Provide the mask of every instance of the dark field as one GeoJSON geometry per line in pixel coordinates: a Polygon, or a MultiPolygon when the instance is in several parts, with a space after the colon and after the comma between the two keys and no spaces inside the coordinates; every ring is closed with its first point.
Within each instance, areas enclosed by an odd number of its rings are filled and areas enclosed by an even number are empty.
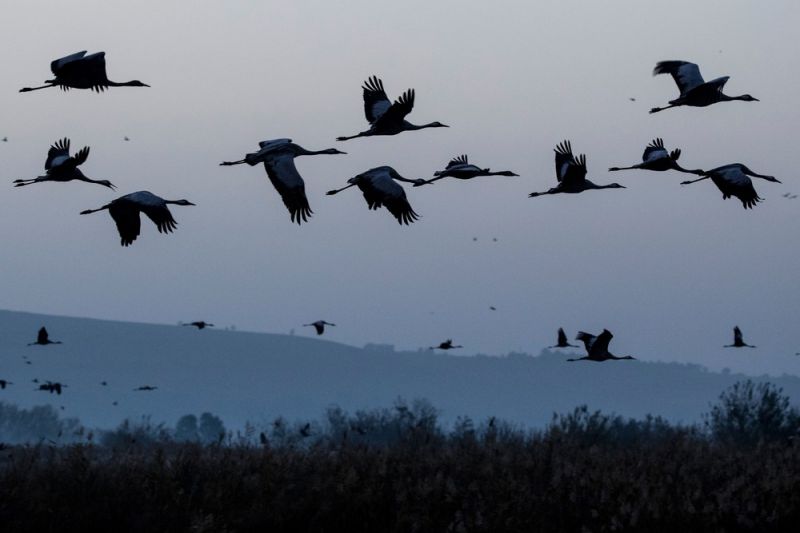
{"type": "Polygon", "coordinates": [[[179,442],[169,428],[127,424],[114,431],[92,437],[94,441],[64,445],[5,446],[0,455],[0,520],[4,531],[362,531],[736,531],[793,530],[800,518],[800,453],[798,413],[776,388],[743,383],[725,392],[700,427],[676,427],[656,418],[634,421],[581,409],[555,418],[547,428],[536,432],[523,431],[491,419],[476,425],[465,419],[446,431],[437,425],[435,411],[423,402],[349,415],[333,408],[322,423],[291,425],[278,421],[262,433],[251,427],[242,434],[221,434],[217,443],[179,442]]]}

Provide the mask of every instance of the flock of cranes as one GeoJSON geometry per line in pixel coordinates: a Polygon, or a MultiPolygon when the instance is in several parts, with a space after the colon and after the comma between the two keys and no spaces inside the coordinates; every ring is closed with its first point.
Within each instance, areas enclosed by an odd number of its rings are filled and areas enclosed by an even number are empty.
{"type": "MultiPolygon", "coordinates": [[[[517,173],[508,170],[494,171],[471,164],[466,153],[451,159],[443,170],[433,172],[433,177],[410,179],[403,176],[390,166],[379,166],[357,174],[343,187],[327,191],[327,195],[335,195],[354,186],[360,190],[370,211],[385,207],[400,225],[408,225],[421,218],[411,206],[402,183],[417,187],[434,184],[445,178],[465,180],[486,176],[518,177],[517,173]]],[[[309,150],[287,138],[260,141],[258,151],[246,154],[243,159],[221,162],[221,166],[254,165],[263,164],[268,177],[289,212],[290,221],[299,224],[308,222],[313,213],[305,191],[305,183],[295,164],[295,158],[302,156],[347,154],[335,148],[309,150]]],[[[647,144],[642,156],[642,162],[623,167],[610,167],[609,172],[626,170],[675,171],[699,176],[681,183],[687,185],[711,178],[725,199],[733,196],[741,201],[745,209],[754,207],[761,199],[753,186],[752,177],[780,184],[775,177],[757,173],[740,163],[727,164],[708,170],[683,168],[678,162],[682,151],[677,148],[669,152],[660,137],[647,144]]],[[[354,135],[337,137],[336,141],[346,141],[360,137],[385,136],[429,128],[449,127],[438,121],[417,125],[406,120],[415,104],[415,89],[408,89],[392,102],[387,95],[381,79],[372,75],[362,84],[364,111],[369,128],[354,135]]],[[[153,222],[160,233],[171,233],[178,227],[168,205],[195,206],[188,199],[168,200],[147,191],[138,191],[121,196],[98,208],[81,211],[81,216],[107,210],[116,225],[122,246],[130,246],[141,234],[141,213],[153,222]]],[[[53,77],[39,87],[24,87],[20,93],[56,87],[63,90],[84,89],[101,92],[113,87],[150,87],[138,80],[119,83],[108,80],[104,52],[89,54],[83,51],[51,61],[53,77]]],[[[684,61],[661,61],[656,66],[652,75],[671,74],[681,93],[666,106],[651,109],[650,114],[680,106],[702,107],[725,101],[759,101],[748,94],[730,97],[722,92],[728,76],[705,82],[696,64],[684,61]]],[[[45,174],[34,178],[13,180],[15,188],[39,183],[80,181],[117,189],[110,181],[88,178],[79,168],[87,161],[90,150],[88,146],[71,155],[69,138],[62,138],[50,146],[45,163],[45,174]]],[[[574,155],[570,140],[564,140],[555,147],[556,186],[542,192],[531,192],[529,198],[562,193],[575,194],[589,190],[626,188],[618,183],[597,184],[587,178],[587,160],[585,154],[574,155]]],[[[632,356],[617,356],[608,351],[613,334],[605,328],[598,336],[580,330],[575,339],[582,342],[588,355],[566,361],[588,361],[631,360],[632,356]]],[[[59,394],[66,385],[49,381],[38,385],[38,390],[59,394]]],[[[558,329],[557,344],[549,348],[574,348],[563,329],[558,329]]],[[[33,345],[61,344],[50,339],[47,330],[42,326],[33,345]]],[[[321,319],[303,326],[313,327],[318,335],[336,325],[321,319]]],[[[755,347],[745,343],[738,325],[734,330],[734,343],[725,347],[755,347]]],[[[449,350],[463,347],[448,339],[430,349],[449,350]]],[[[201,330],[215,325],[202,321],[181,324],[201,330]]],[[[133,390],[150,392],[158,387],[143,385],[133,390]]],[[[0,388],[4,389],[13,382],[3,379],[0,388]]]]}

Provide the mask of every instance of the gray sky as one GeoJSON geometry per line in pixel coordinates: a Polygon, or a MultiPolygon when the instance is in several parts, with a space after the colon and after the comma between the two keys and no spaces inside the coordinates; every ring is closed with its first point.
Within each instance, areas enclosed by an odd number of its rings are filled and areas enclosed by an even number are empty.
{"type": "Polygon", "coordinates": [[[793,167],[798,121],[795,31],[800,17],[798,2],[464,2],[103,2],[5,2],[0,27],[5,55],[0,108],[0,168],[9,186],[0,189],[0,239],[5,251],[0,269],[0,308],[162,323],[201,319],[255,331],[286,332],[318,317],[337,323],[330,338],[347,343],[386,342],[413,349],[452,337],[469,352],[536,351],[554,341],[555,329],[598,331],[606,326],[616,334],[611,351],[650,359],[694,361],[718,368],[800,374],[797,332],[800,254],[797,245],[798,202],[780,197],[785,192],[800,193],[793,167]],[[77,216],[80,210],[100,206],[118,195],[100,187],[77,183],[11,188],[11,179],[40,175],[49,144],[68,135],[74,148],[92,146],[85,174],[115,182],[121,194],[145,189],[171,199],[188,198],[198,206],[172,209],[180,227],[173,235],[161,236],[147,220],[134,246],[122,248],[109,215],[77,216]],[[407,178],[426,177],[462,152],[478,165],[517,171],[522,177],[443,182],[406,192],[421,221],[403,228],[385,211],[369,212],[358,190],[327,198],[324,192],[367,168],[389,163],[407,178]],[[637,163],[646,144],[656,136],[683,150],[681,162],[691,169],[739,162],[783,180],[783,186],[755,180],[764,202],[749,212],[735,199],[725,201],[710,181],[682,188],[680,173],[607,173],[608,166],[637,163]],[[340,148],[349,155],[298,158],[314,217],[301,227],[294,226],[261,166],[222,168],[216,164],[254,150],[259,140],[289,136],[307,149],[340,148]],[[334,137],[365,130],[360,85],[372,73],[381,77],[391,99],[410,86],[417,90],[412,122],[442,121],[452,127],[337,143],[334,137]],[[88,91],[17,93],[48,78],[50,60],[81,50],[105,51],[111,80],[142,79],[152,89],[118,88],[99,95],[88,91]],[[762,101],[646,112],[678,95],[670,76],[650,77],[654,63],[668,58],[696,61],[707,79],[730,74],[727,94],[751,93],[762,101]],[[529,199],[526,194],[554,186],[553,147],[565,137],[588,159],[589,178],[599,183],[620,182],[629,188],[529,199]],[[759,350],[736,353],[719,347],[730,342],[734,323],[759,350]]]}

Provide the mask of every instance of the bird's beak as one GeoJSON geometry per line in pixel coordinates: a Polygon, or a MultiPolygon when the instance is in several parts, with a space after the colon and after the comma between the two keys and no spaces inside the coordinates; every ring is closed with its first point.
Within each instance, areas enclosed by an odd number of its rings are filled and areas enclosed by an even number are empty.
{"type": "Polygon", "coordinates": [[[336,152],[334,153],[338,154],[347,155],[347,152],[336,150],[336,152]]]}
{"type": "Polygon", "coordinates": [[[187,202],[187,205],[196,206],[196,204],[191,202],[187,202]]]}

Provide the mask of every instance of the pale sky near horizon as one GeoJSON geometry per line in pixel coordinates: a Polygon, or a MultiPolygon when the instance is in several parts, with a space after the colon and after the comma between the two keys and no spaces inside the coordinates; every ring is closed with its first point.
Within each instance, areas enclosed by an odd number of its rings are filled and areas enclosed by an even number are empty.
{"type": "Polygon", "coordinates": [[[800,4],[791,1],[759,2],[527,2],[270,2],[33,2],[4,2],[0,33],[5,53],[0,99],[0,175],[0,241],[5,246],[0,272],[0,308],[110,319],[166,323],[202,319],[242,330],[308,333],[301,324],[323,318],[339,325],[325,334],[349,345],[379,342],[413,350],[451,337],[469,353],[537,352],[555,341],[555,329],[615,332],[610,351],[651,360],[688,361],[746,371],[800,374],[798,327],[800,249],[797,245],[799,202],[780,195],[800,192],[794,165],[798,124],[796,38],[800,4]],[[443,180],[431,187],[405,188],[412,206],[423,217],[410,227],[400,227],[387,211],[370,212],[357,189],[330,198],[324,193],[370,167],[388,164],[408,178],[427,177],[463,152],[477,165],[518,172],[519,178],[443,180]],[[747,212],[736,198],[725,201],[710,180],[681,188],[685,175],[671,172],[606,172],[609,166],[639,163],[645,145],[656,136],[682,150],[681,163],[688,168],[708,168],[739,161],[784,183],[754,182],[765,201],[747,212]],[[255,150],[259,140],[288,137],[309,150],[337,147],[349,155],[297,158],[314,216],[300,228],[294,225],[261,166],[221,168],[217,164],[255,150]],[[373,73],[381,77],[392,100],[412,86],[417,92],[411,123],[442,122],[452,127],[337,143],[334,138],[365,130],[360,84],[373,73]],[[109,214],[77,215],[137,189],[172,199],[189,198],[197,207],[172,207],[178,230],[164,237],[145,219],[139,240],[123,249],[109,214]],[[706,108],[675,108],[650,116],[648,110],[678,96],[670,76],[650,76],[655,62],[668,59],[697,61],[706,80],[728,75],[727,95],[752,94],[761,102],[726,102],[706,108]],[[108,76],[115,81],[142,80],[152,88],[114,88],[104,93],[50,89],[21,95],[18,90],[50,79],[49,62],[77,50],[106,51],[108,76]],[[119,191],[81,183],[35,185],[15,190],[10,181],[40,175],[49,145],[67,135],[74,151],[87,144],[92,152],[82,168],[89,177],[114,181],[119,191]],[[598,183],[620,182],[627,189],[527,198],[555,185],[553,147],[564,138],[588,158],[589,178],[598,183]],[[724,350],[737,323],[757,351],[724,350]]]}

